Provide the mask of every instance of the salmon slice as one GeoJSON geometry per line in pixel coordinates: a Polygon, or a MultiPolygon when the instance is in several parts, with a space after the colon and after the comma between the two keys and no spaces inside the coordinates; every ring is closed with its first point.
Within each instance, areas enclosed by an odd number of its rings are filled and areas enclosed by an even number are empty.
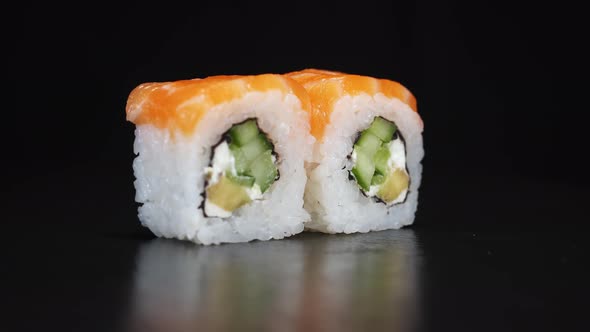
{"type": "Polygon", "coordinates": [[[330,118],[335,102],[345,95],[355,96],[364,93],[371,95],[375,95],[380,93],[389,98],[396,98],[408,105],[413,110],[417,113],[417,103],[415,98],[411,92],[398,82],[385,79],[381,79],[365,76],[348,74],[339,72],[315,69],[305,69],[305,70],[288,73],[285,76],[293,79],[302,85],[308,93],[312,103],[312,107],[310,123],[312,135],[319,141],[323,139],[325,127],[330,123],[330,118]]]}
{"type": "Polygon", "coordinates": [[[178,130],[186,135],[192,135],[200,120],[207,111],[217,105],[241,98],[246,94],[252,92],[265,92],[273,90],[281,91],[285,95],[292,94],[298,97],[304,110],[311,112],[311,106],[309,97],[304,88],[290,78],[281,75],[271,74],[240,76],[213,76],[202,79],[182,80],[172,82],[144,83],[135,88],[130,94],[127,101],[126,110],[127,120],[137,125],[146,124],[151,124],[159,128],[174,131],[178,130]]]}

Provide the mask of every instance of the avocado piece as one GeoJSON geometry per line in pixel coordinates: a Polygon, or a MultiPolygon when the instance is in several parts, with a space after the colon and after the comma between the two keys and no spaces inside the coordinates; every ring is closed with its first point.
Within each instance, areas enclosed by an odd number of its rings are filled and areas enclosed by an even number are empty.
{"type": "Polygon", "coordinates": [[[270,150],[266,150],[255,159],[250,165],[249,169],[246,174],[255,178],[255,183],[259,186],[262,193],[266,191],[275,180],[277,178],[278,172],[277,168],[272,159],[272,154],[270,150]]]}
{"type": "Polygon", "coordinates": [[[366,191],[369,190],[372,178],[375,171],[375,166],[371,158],[365,153],[363,149],[355,149],[356,157],[356,162],[354,166],[351,171],[360,187],[366,191]]]}
{"type": "Polygon", "coordinates": [[[212,203],[225,210],[231,212],[244,205],[250,202],[251,200],[244,187],[230,180],[223,175],[218,182],[210,187],[206,191],[206,199],[212,203]]]}
{"type": "Polygon", "coordinates": [[[386,175],[390,172],[389,171],[388,161],[390,157],[390,152],[388,147],[386,146],[382,146],[376,153],[373,159],[375,166],[376,172],[377,172],[382,175],[386,175]]]}
{"type": "Polygon", "coordinates": [[[405,170],[399,169],[395,169],[388,175],[384,182],[379,189],[377,193],[377,197],[378,197],[387,203],[394,201],[405,189],[408,189],[409,181],[409,177],[405,170]]]}
{"type": "Polygon", "coordinates": [[[382,143],[378,137],[371,133],[367,131],[363,131],[360,136],[355,145],[356,149],[362,149],[368,158],[372,159],[377,150],[381,147],[382,143]]]}
{"type": "Polygon", "coordinates": [[[253,120],[248,120],[240,124],[234,126],[229,130],[229,134],[233,143],[237,144],[238,146],[242,146],[246,144],[253,139],[259,134],[259,130],[257,126],[256,121],[252,119],[253,120]]]}
{"type": "Polygon", "coordinates": [[[375,117],[375,118],[371,125],[367,130],[373,134],[378,137],[385,143],[391,142],[394,132],[398,129],[394,123],[387,120],[381,117],[375,117]]]}

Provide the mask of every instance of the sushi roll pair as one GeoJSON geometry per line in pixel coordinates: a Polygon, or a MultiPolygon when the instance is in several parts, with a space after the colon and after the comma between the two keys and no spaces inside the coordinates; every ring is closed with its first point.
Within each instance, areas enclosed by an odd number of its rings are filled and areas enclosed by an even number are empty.
{"type": "Polygon", "coordinates": [[[396,228],[413,223],[421,174],[422,142],[422,122],[416,111],[416,101],[410,92],[398,83],[369,77],[317,70],[305,70],[284,75],[222,76],[163,83],[145,83],[133,90],[127,101],[127,119],[136,125],[134,151],[136,155],[133,165],[140,222],[158,236],[189,240],[203,244],[278,239],[302,232],[304,228],[330,233],[349,233],[396,228]]]}

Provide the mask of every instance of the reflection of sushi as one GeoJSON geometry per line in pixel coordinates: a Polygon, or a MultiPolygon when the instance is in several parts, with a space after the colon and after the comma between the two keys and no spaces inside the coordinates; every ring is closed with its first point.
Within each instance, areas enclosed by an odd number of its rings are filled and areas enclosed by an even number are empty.
{"type": "Polygon", "coordinates": [[[345,238],[337,236],[310,238],[305,247],[304,281],[303,289],[298,296],[298,330],[311,331],[362,331],[369,325],[372,331],[416,331],[416,319],[418,315],[419,279],[417,264],[419,253],[413,231],[406,229],[350,235],[345,238]]]}
{"type": "Polygon", "coordinates": [[[187,243],[165,239],[155,239],[141,246],[136,259],[137,270],[134,275],[134,282],[130,320],[127,324],[131,330],[145,332],[154,331],[289,331],[288,326],[295,326],[296,318],[293,312],[293,298],[302,291],[297,287],[301,277],[303,261],[302,252],[303,244],[299,241],[288,239],[282,241],[258,242],[242,246],[196,247],[187,243]]]}
{"type": "Polygon", "coordinates": [[[417,259],[421,256],[412,229],[345,236],[319,236],[315,234],[306,234],[297,239],[291,238],[280,241],[258,242],[241,245],[197,247],[185,242],[162,239],[156,239],[141,245],[136,258],[136,270],[134,274],[129,319],[126,324],[129,330],[142,332],[161,331],[358,331],[370,326],[372,331],[416,331],[419,306],[419,272],[417,259]]]}
{"type": "Polygon", "coordinates": [[[166,83],[149,83],[140,85],[130,94],[127,104],[127,119],[136,124],[134,150],[138,155],[133,164],[135,177],[136,201],[143,204],[139,209],[139,220],[158,236],[186,239],[205,244],[281,238],[301,232],[310,215],[303,209],[303,196],[306,180],[304,162],[310,158],[313,138],[309,133],[308,112],[310,108],[308,97],[303,88],[288,78],[269,74],[254,76],[221,76],[166,83]]]}
{"type": "Polygon", "coordinates": [[[423,122],[416,111],[416,100],[408,90],[398,83],[384,79],[309,69],[287,74],[305,87],[312,101],[311,132],[316,139],[312,163],[308,173],[308,187],[306,191],[305,206],[312,216],[312,221],[305,227],[329,233],[343,232],[347,233],[396,228],[412,223],[417,206],[418,190],[421,181],[422,137],[423,122]]]}

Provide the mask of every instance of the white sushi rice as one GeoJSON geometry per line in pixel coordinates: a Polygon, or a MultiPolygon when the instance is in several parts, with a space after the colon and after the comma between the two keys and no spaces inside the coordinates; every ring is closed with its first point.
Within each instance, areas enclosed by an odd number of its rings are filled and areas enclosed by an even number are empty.
{"type": "Polygon", "coordinates": [[[313,162],[308,168],[308,182],[305,197],[305,207],[311,214],[313,220],[305,225],[308,229],[330,233],[344,233],[365,232],[388,229],[396,229],[413,222],[418,202],[418,190],[421,180],[422,167],[421,163],[424,153],[422,142],[423,124],[418,114],[407,105],[396,98],[389,98],[380,93],[373,96],[362,94],[353,97],[349,96],[343,97],[336,102],[329,123],[326,127],[323,140],[317,143],[314,149],[313,162]],[[357,133],[369,127],[376,116],[380,116],[396,124],[405,141],[407,167],[410,177],[410,188],[405,202],[396,205],[388,206],[362,194],[357,183],[349,178],[349,173],[353,163],[346,157],[351,154],[357,133]]]}
{"type": "Polygon", "coordinates": [[[285,95],[279,91],[249,92],[243,98],[219,105],[206,112],[192,135],[188,137],[179,132],[172,133],[167,129],[161,129],[149,124],[136,126],[134,149],[137,156],[133,163],[137,203],[141,203],[138,214],[140,221],[156,235],[162,237],[183,239],[205,244],[217,244],[227,242],[242,242],[256,240],[280,239],[303,231],[305,222],[309,221],[310,215],[303,209],[303,196],[307,179],[303,163],[310,160],[314,139],[309,133],[308,115],[301,107],[299,99],[293,95],[285,95]],[[257,118],[260,129],[266,133],[274,145],[278,158],[278,166],[280,177],[264,194],[264,199],[254,201],[238,209],[229,218],[205,217],[201,206],[205,179],[204,172],[210,160],[211,148],[231,126],[249,118],[257,118]]]}

